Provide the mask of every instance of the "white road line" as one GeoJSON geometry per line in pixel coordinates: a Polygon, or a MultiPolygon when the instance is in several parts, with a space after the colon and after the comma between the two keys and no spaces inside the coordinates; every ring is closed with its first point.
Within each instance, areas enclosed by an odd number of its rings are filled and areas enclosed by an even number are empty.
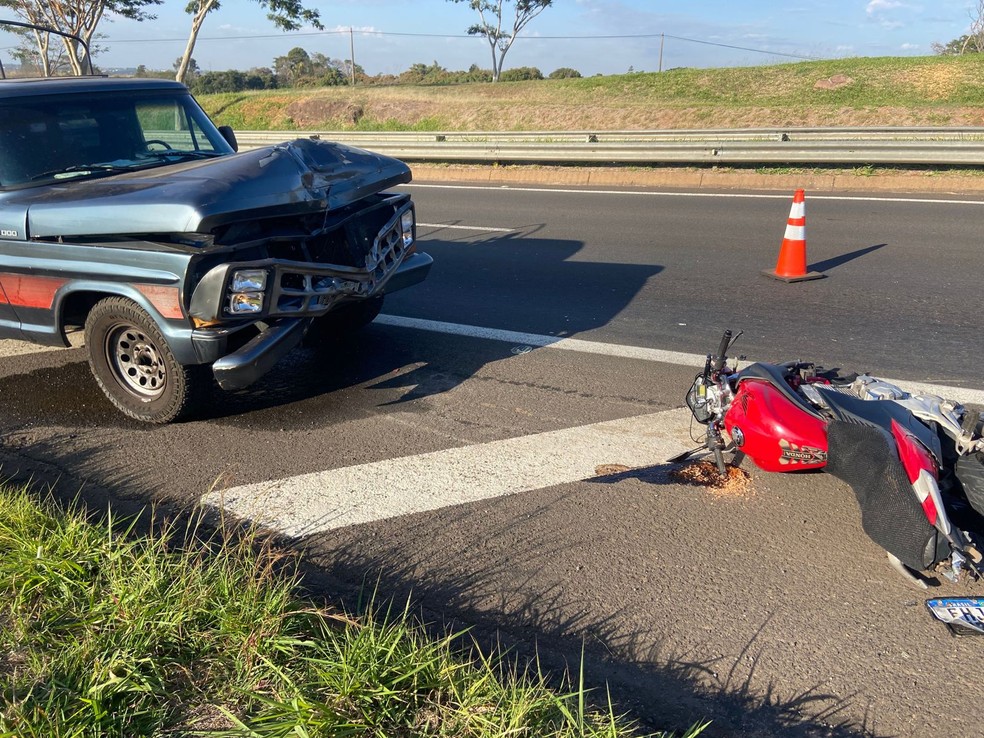
{"type": "Polygon", "coordinates": [[[499,341],[516,344],[551,348],[625,358],[697,367],[704,367],[705,356],[633,346],[613,344],[553,336],[420,319],[384,314],[377,317],[375,322],[379,324],[499,341]]]}
{"type": "Polygon", "coordinates": [[[439,224],[423,223],[417,222],[417,228],[423,227],[428,228],[475,231],[484,232],[507,233],[512,233],[516,229],[507,228],[461,225],[439,224]]]}
{"type": "MultiPolygon", "coordinates": [[[[380,324],[531,346],[572,351],[700,368],[704,365],[705,355],[687,353],[550,336],[390,315],[379,315],[375,321],[380,324]]],[[[902,387],[909,392],[933,394],[962,403],[984,404],[984,391],[950,386],[879,377],[902,387]]],[[[752,363],[756,359],[748,359],[746,363],[752,363]]]]}
{"type": "MultiPolygon", "coordinates": [[[[508,191],[514,192],[603,195],[619,195],[641,197],[682,197],[705,198],[746,199],[769,199],[792,200],[789,194],[683,192],[661,191],[612,190],[517,187],[506,185],[473,185],[427,184],[415,183],[404,186],[414,188],[508,191]]],[[[984,206],[984,200],[941,199],[863,196],[827,195],[808,193],[808,199],[814,200],[938,204],[948,204],[984,206]]]]}
{"type": "Polygon", "coordinates": [[[515,438],[302,475],[278,481],[246,485],[206,494],[202,501],[295,538],[342,527],[530,491],[592,478],[600,465],[620,464],[631,468],[652,466],[694,446],[689,434],[691,414],[683,408],[515,438]]]}

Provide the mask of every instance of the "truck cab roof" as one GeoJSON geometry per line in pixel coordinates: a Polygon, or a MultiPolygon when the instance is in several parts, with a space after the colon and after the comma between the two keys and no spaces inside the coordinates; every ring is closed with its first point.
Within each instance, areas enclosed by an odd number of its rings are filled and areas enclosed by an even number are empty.
{"type": "Polygon", "coordinates": [[[121,93],[140,91],[161,92],[172,91],[187,92],[187,88],[182,84],[172,80],[148,78],[133,78],[88,76],[72,77],[24,78],[11,78],[0,80],[0,100],[28,96],[40,96],[64,94],[91,94],[104,92],[121,93]]]}

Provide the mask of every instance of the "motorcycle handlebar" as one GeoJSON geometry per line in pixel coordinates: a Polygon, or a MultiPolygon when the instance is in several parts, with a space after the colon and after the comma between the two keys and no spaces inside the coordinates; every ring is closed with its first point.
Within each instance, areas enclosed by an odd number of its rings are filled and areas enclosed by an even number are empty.
{"type": "Polygon", "coordinates": [[[724,331],[717,353],[714,358],[712,366],[715,371],[719,371],[725,366],[726,360],[726,354],[732,338],[732,331],[728,329],[724,331]]]}

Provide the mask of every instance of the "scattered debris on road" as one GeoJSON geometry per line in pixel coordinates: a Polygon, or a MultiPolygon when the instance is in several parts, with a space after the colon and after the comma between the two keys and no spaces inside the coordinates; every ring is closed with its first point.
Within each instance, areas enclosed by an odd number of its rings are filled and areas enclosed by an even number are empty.
{"type": "Polygon", "coordinates": [[[714,463],[707,461],[697,461],[670,472],[670,477],[678,483],[704,487],[718,496],[743,496],[751,493],[751,479],[749,474],[738,467],[728,466],[726,477],[722,477],[714,463]]]}

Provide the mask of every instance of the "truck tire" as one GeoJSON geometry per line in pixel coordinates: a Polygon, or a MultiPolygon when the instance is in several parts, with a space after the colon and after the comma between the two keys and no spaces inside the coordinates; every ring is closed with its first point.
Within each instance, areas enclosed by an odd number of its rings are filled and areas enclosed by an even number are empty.
{"type": "Polygon", "coordinates": [[[378,296],[343,305],[314,320],[308,331],[306,342],[311,346],[317,347],[327,341],[352,334],[373,321],[381,311],[384,300],[383,294],[378,296]]]}
{"type": "Polygon", "coordinates": [[[979,452],[960,457],[956,465],[956,475],[964,489],[965,494],[970,505],[980,515],[984,516],[984,453],[979,452]]]}
{"type": "Polygon", "coordinates": [[[210,367],[203,365],[183,366],[176,361],[164,337],[153,320],[139,305],[128,299],[120,297],[109,297],[98,302],[89,313],[85,326],[85,337],[90,368],[99,386],[111,402],[125,415],[143,422],[163,424],[185,417],[207,401],[212,382],[210,367]]]}

